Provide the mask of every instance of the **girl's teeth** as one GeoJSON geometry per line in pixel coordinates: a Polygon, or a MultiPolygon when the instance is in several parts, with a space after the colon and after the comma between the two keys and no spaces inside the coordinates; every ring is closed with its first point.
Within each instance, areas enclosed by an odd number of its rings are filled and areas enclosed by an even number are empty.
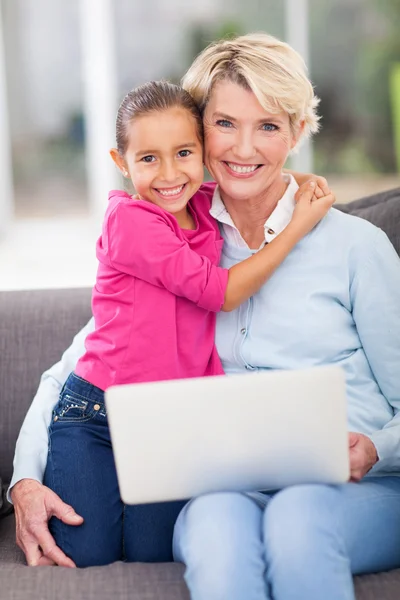
{"type": "Polygon", "coordinates": [[[181,192],[184,186],[184,185],[181,186],[173,189],[165,190],[158,189],[157,191],[162,195],[166,196],[170,196],[175,195],[181,192]]]}
{"type": "Polygon", "coordinates": [[[240,173],[249,173],[253,172],[257,169],[257,165],[249,166],[240,166],[227,162],[228,166],[235,172],[240,173]]]}

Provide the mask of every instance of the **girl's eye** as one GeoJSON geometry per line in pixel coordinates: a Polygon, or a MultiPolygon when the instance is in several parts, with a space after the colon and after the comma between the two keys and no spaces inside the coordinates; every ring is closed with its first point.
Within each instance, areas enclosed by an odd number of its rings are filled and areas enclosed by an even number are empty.
{"type": "Polygon", "coordinates": [[[216,124],[219,126],[226,128],[229,128],[233,126],[233,125],[229,120],[223,119],[219,119],[221,120],[217,120],[216,124]]]}
{"type": "Polygon", "coordinates": [[[149,155],[145,156],[140,160],[146,163],[150,163],[155,161],[156,160],[154,156],[152,155],[149,155]]]}
{"type": "Polygon", "coordinates": [[[178,155],[180,157],[187,157],[191,154],[192,154],[190,150],[185,149],[180,151],[179,150],[178,155]]]}
{"type": "Polygon", "coordinates": [[[275,131],[279,129],[275,124],[271,123],[265,123],[262,125],[262,129],[265,131],[269,131],[270,132],[275,131]]]}

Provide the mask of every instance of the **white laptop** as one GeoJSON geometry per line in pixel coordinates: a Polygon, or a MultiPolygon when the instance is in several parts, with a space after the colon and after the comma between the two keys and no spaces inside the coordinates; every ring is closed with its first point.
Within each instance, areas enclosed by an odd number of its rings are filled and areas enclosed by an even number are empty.
{"type": "Polygon", "coordinates": [[[126,504],[136,504],[183,499],[216,491],[249,491],[275,489],[294,484],[317,483],[339,484],[349,480],[349,468],[345,378],[341,367],[331,366],[295,371],[265,371],[246,374],[116,386],[106,391],[106,405],[121,495],[126,504]]]}

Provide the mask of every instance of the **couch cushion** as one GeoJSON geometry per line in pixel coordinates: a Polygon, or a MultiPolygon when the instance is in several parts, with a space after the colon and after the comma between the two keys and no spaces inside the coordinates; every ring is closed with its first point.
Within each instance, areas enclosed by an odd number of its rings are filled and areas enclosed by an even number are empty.
{"type": "Polygon", "coordinates": [[[118,600],[191,600],[182,577],[183,569],[182,565],[172,563],[168,564],[125,564],[120,562],[106,566],[83,569],[70,569],[58,567],[29,567],[0,563],[1,597],[8,600],[81,600],[109,600],[114,598],[118,600]]]}
{"type": "Polygon", "coordinates": [[[335,208],[347,213],[364,218],[383,230],[388,236],[400,256],[400,188],[396,188],[391,190],[369,196],[352,202],[348,204],[336,204],[335,208]]]}
{"type": "MultiPolygon", "coordinates": [[[[76,570],[49,567],[33,568],[24,566],[24,557],[15,544],[15,521],[13,515],[3,519],[0,523],[0,565],[1,597],[10,600],[27,600],[39,598],[43,600],[67,599],[72,598],[90,600],[108,600],[112,598],[119,600],[189,600],[189,595],[183,580],[183,566],[179,564],[147,564],[139,563],[131,564],[117,563],[104,567],[94,567],[76,570]]],[[[357,600],[397,600],[400,596],[400,569],[388,572],[355,578],[356,595],[357,600]]]]}
{"type": "Polygon", "coordinates": [[[356,600],[395,600],[400,598],[400,568],[392,571],[376,574],[360,576],[355,578],[356,600]]]}
{"type": "Polygon", "coordinates": [[[154,564],[134,563],[127,564],[119,562],[107,566],[82,569],[69,569],[58,567],[26,567],[22,553],[15,544],[15,521],[13,515],[0,520],[0,597],[9,600],[67,600],[71,599],[100,600],[109,600],[113,598],[117,600],[189,600],[189,595],[183,579],[183,565],[174,563],[154,564]]]}
{"type": "Polygon", "coordinates": [[[2,517],[8,514],[12,511],[12,507],[8,501],[6,497],[7,485],[3,484],[1,478],[0,479],[0,517],[2,517]]]}
{"type": "Polygon", "coordinates": [[[8,516],[0,521],[0,563],[1,567],[5,563],[25,565],[26,564],[24,556],[21,550],[17,546],[15,540],[15,518],[13,514],[8,516]]]}
{"type": "Polygon", "coordinates": [[[91,289],[82,289],[4,292],[0,292],[0,314],[7,317],[0,319],[0,379],[1,383],[0,394],[0,475],[5,483],[10,481],[15,444],[22,421],[37,389],[42,372],[60,359],[63,352],[71,343],[74,336],[91,317],[90,301],[91,289]]]}

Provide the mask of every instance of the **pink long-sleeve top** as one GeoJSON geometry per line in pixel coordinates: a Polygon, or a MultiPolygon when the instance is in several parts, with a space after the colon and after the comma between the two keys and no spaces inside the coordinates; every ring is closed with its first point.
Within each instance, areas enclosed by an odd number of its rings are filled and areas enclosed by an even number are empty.
{"type": "Polygon", "coordinates": [[[215,345],[216,314],[223,306],[229,271],[218,266],[223,243],[217,223],[209,214],[214,185],[205,183],[190,201],[189,206],[196,224],[195,230],[184,230],[180,228],[174,216],[150,202],[134,199],[123,191],[111,191],[101,234],[97,244],[98,271],[92,298],[92,307],[96,330],[86,338],[86,352],[78,362],[75,373],[103,390],[116,384],[186,378],[222,374],[223,370],[215,345]]]}

